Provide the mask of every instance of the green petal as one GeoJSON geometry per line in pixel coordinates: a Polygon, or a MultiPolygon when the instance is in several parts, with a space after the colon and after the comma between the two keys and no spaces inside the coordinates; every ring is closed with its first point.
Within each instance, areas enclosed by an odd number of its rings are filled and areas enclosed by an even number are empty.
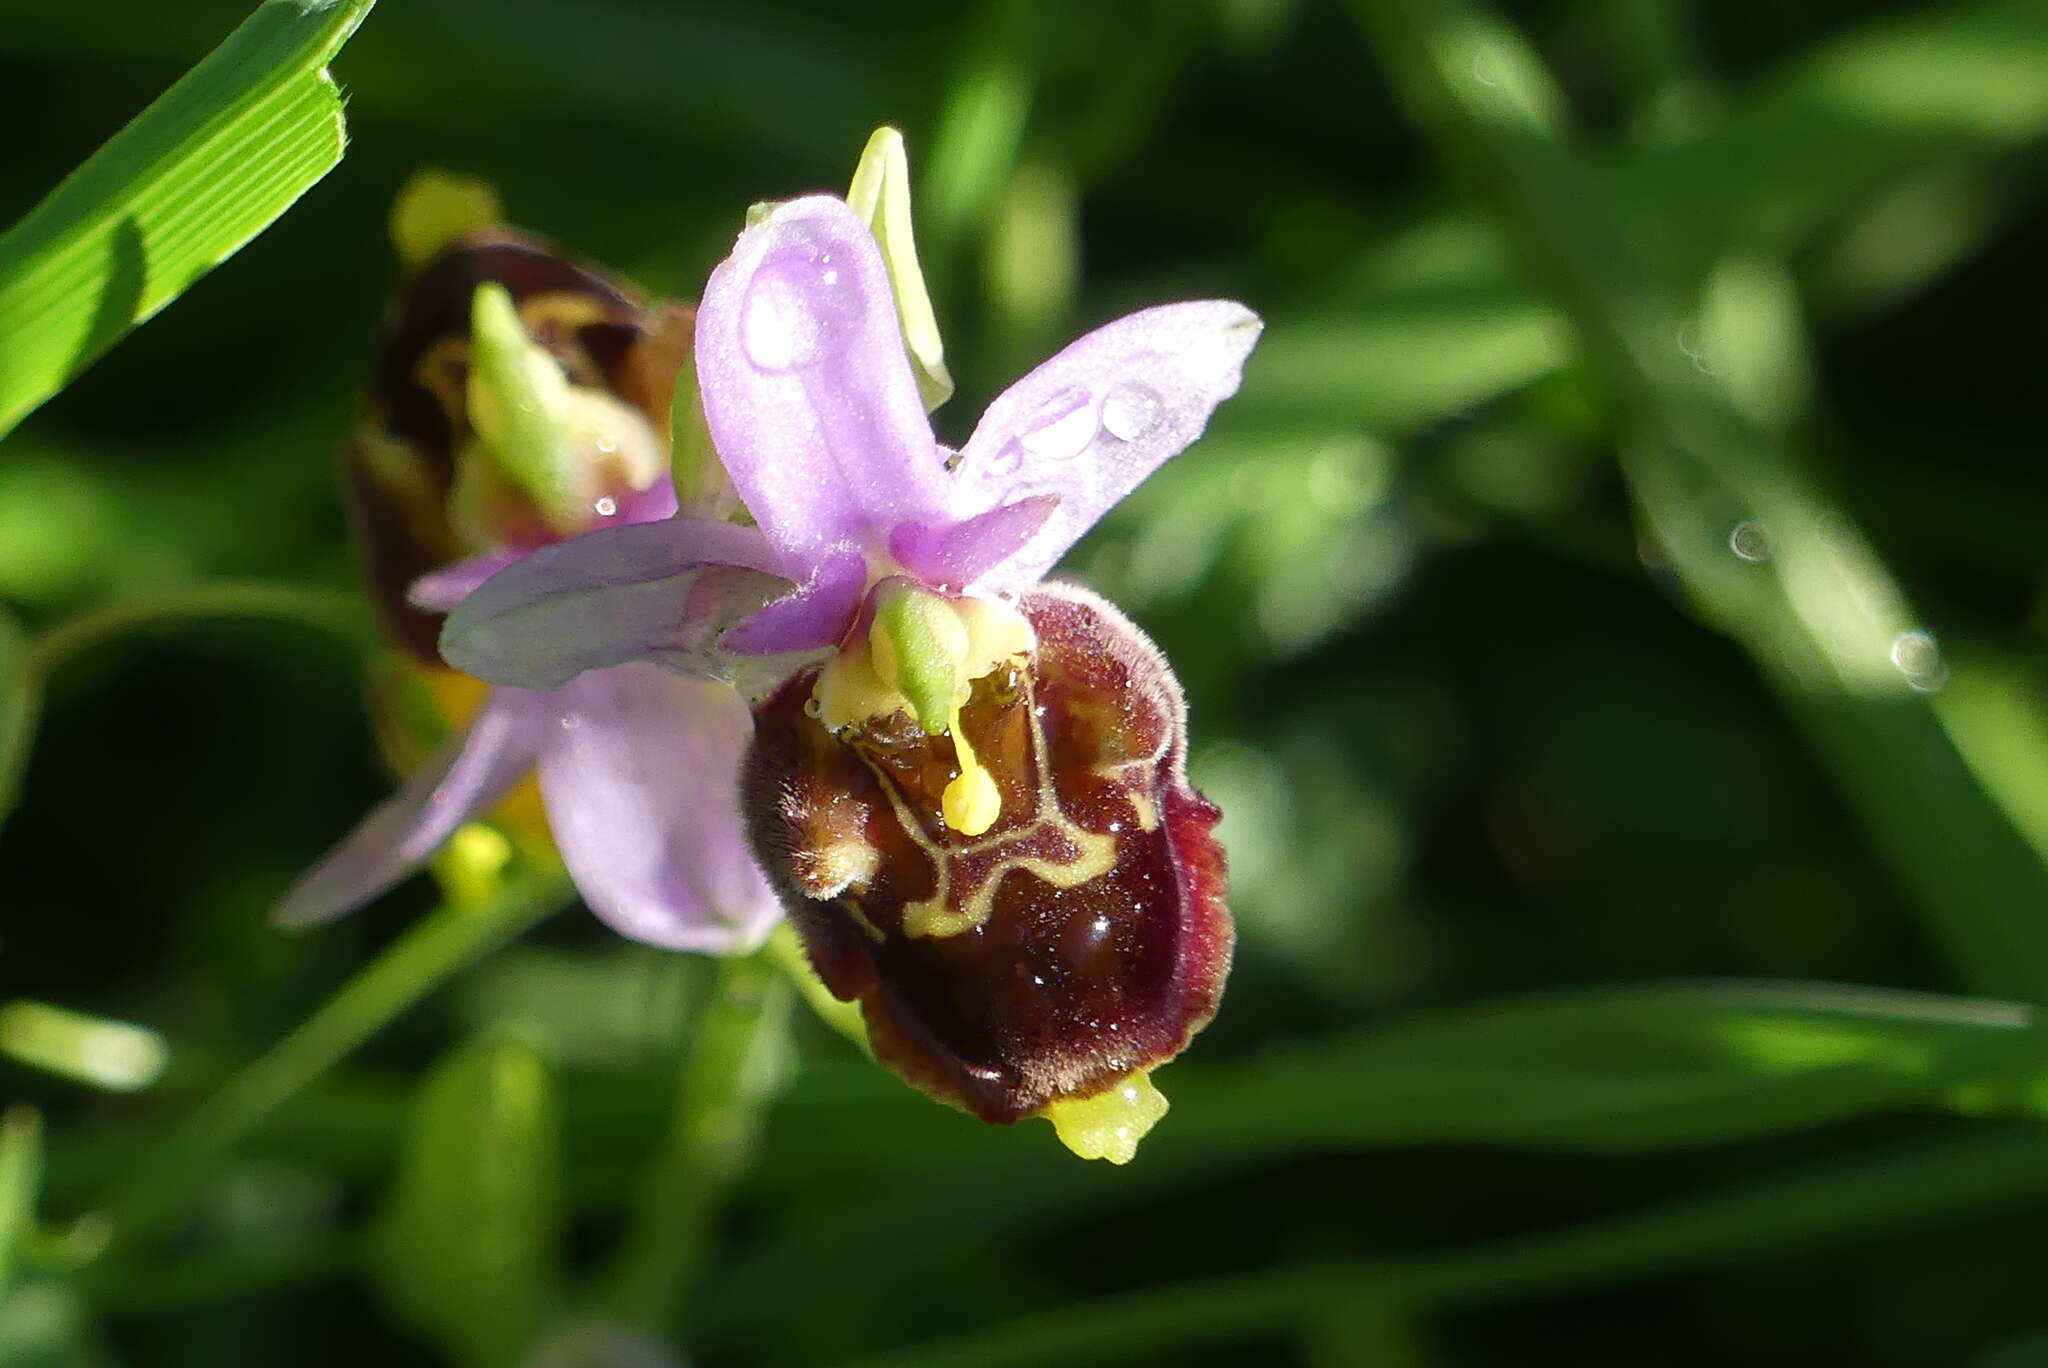
{"type": "Polygon", "coordinates": [[[502,470],[526,492],[551,522],[569,531],[579,527],[584,512],[574,453],[564,426],[569,394],[567,380],[558,362],[529,337],[507,289],[488,281],[477,288],[472,308],[472,361],[468,399],[472,425],[502,470]]]}
{"type": "Polygon", "coordinates": [[[904,340],[927,411],[935,410],[953,393],[954,385],[943,359],[943,344],[917,255],[912,227],[908,164],[902,134],[887,126],[877,129],[867,143],[849,186],[846,202],[868,223],[880,246],[896,300],[904,340]]]}

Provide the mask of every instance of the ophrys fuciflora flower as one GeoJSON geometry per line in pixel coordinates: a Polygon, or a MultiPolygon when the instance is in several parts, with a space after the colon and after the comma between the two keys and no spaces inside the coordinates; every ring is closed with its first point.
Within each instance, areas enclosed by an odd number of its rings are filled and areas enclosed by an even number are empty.
{"type": "Polygon", "coordinates": [[[645,660],[693,671],[717,653],[757,662],[738,682],[781,679],[761,703],[743,777],[748,835],[828,987],[861,1006],[878,1059],[929,1094],[994,1122],[1046,1114],[1077,1150],[1123,1160],[1164,1107],[1147,1071],[1177,1054],[1215,1009],[1232,944],[1212,809],[1184,779],[1185,717],[1178,687],[1159,652],[1108,603],[1041,577],[1106,510],[1201,433],[1216,405],[1233,393],[1260,324],[1242,305],[1221,301],[1172,304],[1131,314],[1079,339],[998,398],[957,453],[935,441],[907,355],[882,255],[866,224],[843,201],[821,195],[775,206],[748,228],[708,284],[697,318],[695,357],[709,432],[754,529],[686,517],[600,531],[539,551],[492,579],[452,613],[442,644],[450,662],[503,685],[556,689],[582,673],[645,660]],[[706,576],[726,566],[780,574],[794,590],[711,638],[706,576]]]}

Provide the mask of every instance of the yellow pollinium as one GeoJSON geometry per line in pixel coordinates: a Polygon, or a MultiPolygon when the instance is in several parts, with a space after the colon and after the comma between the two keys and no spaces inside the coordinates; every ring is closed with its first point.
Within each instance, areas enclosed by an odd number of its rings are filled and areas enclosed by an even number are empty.
{"type": "Polygon", "coordinates": [[[1001,796],[995,781],[974,751],[959,722],[975,681],[1010,659],[1030,655],[1036,640],[1028,623],[1009,606],[976,597],[951,598],[900,580],[884,588],[878,596],[873,625],[865,638],[842,651],[823,669],[814,693],[820,720],[834,731],[901,712],[915,717],[928,735],[952,735],[959,772],[942,793],[941,811],[949,827],[971,838],[987,832],[1001,816],[1001,796]]]}
{"type": "Polygon", "coordinates": [[[958,706],[951,711],[949,722],[961,774],[948,784],[942,794],[941,809],[948,826],[970,837],[981,835],[994,825],[1001,812],[1001,797],[993,779],[975,754],[959,722],[958,706]]]}
{"type": "Polygon", "coordinates": [[[1138,1070],[1126,1075],[1104,1092],[1084,1098],[1062,1098],[1047,1105],[1042,1114],[1052,1123],[1059,1141],[1074,1154],[1085,1159],[1103,1159],[1120,1166],[1134,1159],[1139,1143],[1168,1111],[1168,1100],[1153,1085],[1147,1072],[1138,1070]]]}

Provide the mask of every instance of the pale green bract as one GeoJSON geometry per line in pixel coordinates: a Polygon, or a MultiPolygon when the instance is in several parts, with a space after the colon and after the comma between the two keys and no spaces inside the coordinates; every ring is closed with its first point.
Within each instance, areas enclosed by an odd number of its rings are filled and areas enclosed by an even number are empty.
{"type": "Polygon", "coordinates": [[[951,396],[955,385],[944,363],[941,337],[917,255],[912,230],[908,161],[901,132],[887,126],[876,129],[867,142],[848,188],[846,200],[876,236],[896,300],[904,341],[926,410],[934,411],[951,396]]]}

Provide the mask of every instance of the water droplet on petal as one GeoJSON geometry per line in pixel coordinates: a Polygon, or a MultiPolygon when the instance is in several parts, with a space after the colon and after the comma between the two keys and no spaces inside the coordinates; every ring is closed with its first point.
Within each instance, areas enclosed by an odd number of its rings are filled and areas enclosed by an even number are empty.
{"type": "Polygon", "coordinates": [[[608,518],[616,515],[619,507],[617,500],[608,494],[595,500],[593,507],[597,516],[608,518]]]}
{"type": "Polygon", "coordinates": [[[1070,461],[1085,451],[1095,438],[1099,429],[1093,396],[1087,389],[1077,386],[1061,391],[1043,405],[1024,427],[1019,437],[1021,444],[1034,458],[1070,461]]]}
{"type": "Polygon", "coordinates": [[[1149,387],[1136,382],[1126,382],[1113,388],[1104,400],[1102,408],[1102,426],[1113,436],[1124,441],[1137,441],[1151,434],[1158,427],[1163,415],[1164,405],[1159,395],[1149,387]]]}
{"type": "Polygon", "coordinates": [[[807,255],[801,247],[793,247],[763,262],[747,289],[741,316],[741,343],[748,357],[758,369],[775,374],[817,365],[844,348],[860,313],[860,295],[853,282],[832,266],[827,254],[807,255]]]}

